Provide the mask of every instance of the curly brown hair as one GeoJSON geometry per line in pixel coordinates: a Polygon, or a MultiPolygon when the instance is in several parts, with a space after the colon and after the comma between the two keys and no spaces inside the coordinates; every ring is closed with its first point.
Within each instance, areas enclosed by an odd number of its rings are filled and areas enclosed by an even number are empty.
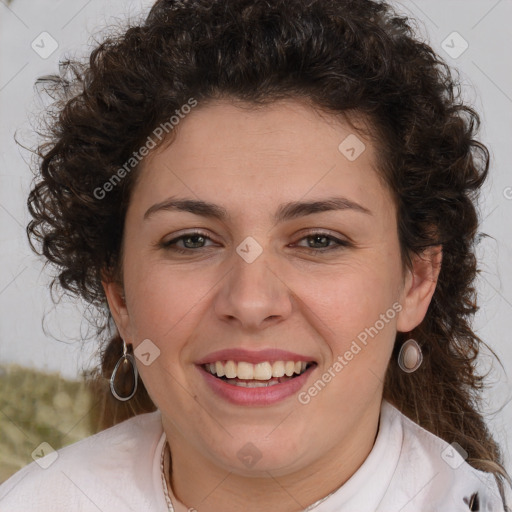
{"type": "MultiPolygon", "coordinates": [[[[419,254],[427,247],[442,244],[443,260],[438,283],[424,321],[410,334],[421,344],[425,358],[422,367],[412,375],[402,372],[393,357],[387,372],[383,396],[414,421],[449,443],[456,439],[469,454],[469,464],[495,475],[502,494],[505,481],[511,482],[502,464],[500,450],[486,426],[480,409],[483,377],[476,372],[475,362],[483,342],[472,330],[471,321],[477,309],[474,281],[477,274],[475,243],[478,225],[477,196],[490,168],[488,148],[474,138],[480,122],[478,114],[461,100],[460,82],[430,46],[416,38],[410,22],[385,3],[369,0],[158,0],[144,22],[107,37],[92,52],[88,62],[71,60],[61,63],[60,74],[40,79],[49,93],[57,95],[47,140],[37,148],[41,164],[27,203],[33,219],[27,229],[32,247],[58,268],[53,284],[81,297],[98,308],[104,321],[97,335],[103,340],[101,376],[107,380],[121,352],[121,339],[115,331],[101,281],[107,275],[122,282],[122,244],[125,213],[137,175],[137,166],[108,190],[108,200],[98,199],[98,192],[146,141],[148,136],[193,97],[201,104],[216,98],[236,98],[250,104],[266,104],[285,98],[305,99],[320,110],[349,117],[352,113],[366,118],[380,150],[379,171],[392,192],[397,210],[398,231],[404,265],[411,266],[411,254],[419,254]]],[[[127,404],[116,404],[105,391],[106,408],[114,412],[104,424],[155,409],[141,381],[136,397],[127,404]]],[[[395,344],[395,356],[405,336],[399,332],[395,344]]]]}

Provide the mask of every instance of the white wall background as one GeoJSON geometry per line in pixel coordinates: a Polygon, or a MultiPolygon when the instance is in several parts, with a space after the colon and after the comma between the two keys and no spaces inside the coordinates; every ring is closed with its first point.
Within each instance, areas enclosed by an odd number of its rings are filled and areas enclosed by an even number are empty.
{"type": "MultiPolygon", "coordinates": [[[[82,369],[96,364],[94,343],[80,344],[80,331],[88,329],[79,306],[69,302],[53,307],[47,288],[49,279],[40,262],[29,250],[24,230],[29,218],[25,204],[31,176],[28,166],[30,155],[15,144],[13,137],[15,130],[19,140],[30,145],[35,141],[29,120],[41,105],[32,91],[36,77],[57,71],[59,60],[72,53],[85,54],[92,34],[97,34],[107,24],[138,15],[149,7],[151,0],[11,0],[0,0],[0,364],[13,362],[28,366],[59,372],[66,377],[76,377],[82,369]],[[53,44],[59,45],[49,57],[53,44]],[[49,33],[54,41],[41,32],[49,33]],[[33,40],[38,52],[31,47],[33,40]]],[[[512,316],[512,157],[512,69],[510,64],[512,0],[404,0],[395,3],[399,9],[417,20],[418,28],[441,55],[461,72],[466,97],[482,115],[483,123],[481,138],[490,148],[493,160],[491,174],[481,205],[483,223],[481,230],[494,238],[482,240],[479,246],[482,273],[478,283],[481,307],[475,325],[477,332],[502,359],[504,370],[495,365],[490,376],[494,388],[486,393],[490,424],[506,452],[508,471],[512,472],[511,444],[506,433],[512,430],[511,382],[512,366],[512,347],[509,321],[512,316]],[[458,55],[466,43],[468,49],[458,55]]],[[[482,359],[483,368],[491,368],[489,356],[482,359]]]]}

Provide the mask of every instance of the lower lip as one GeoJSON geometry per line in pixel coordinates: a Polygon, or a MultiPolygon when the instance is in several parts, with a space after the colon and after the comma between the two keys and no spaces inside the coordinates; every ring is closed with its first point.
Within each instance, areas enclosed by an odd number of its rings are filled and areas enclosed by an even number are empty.
{"type": "Polygon", "coordinates": [[[300,375],[281,383],[266,387],[250,388],[233,385],[213,375],[207,371],[201,366],[197,366],[207,383],[214,393],[231,403],[236,405],[255,406],[262,406],[275,404],[298,392],[305,384],[309,376],[317,366],[315,363],[300,375]]]}

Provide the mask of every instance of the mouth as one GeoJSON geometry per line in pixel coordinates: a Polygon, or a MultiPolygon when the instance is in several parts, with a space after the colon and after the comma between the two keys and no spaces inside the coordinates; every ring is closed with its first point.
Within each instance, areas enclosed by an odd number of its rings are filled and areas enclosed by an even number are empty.
{"type": "Polygon", "coordinates": [[[298,393],[307,383],[318,364],[313,361],[269,361],[253,364],[243,361],[226,360],[200,364],[196,366],[203,377],[207,392],[221,400],[239,406],[268,406],[276,404],[298,393]]]}
{"type": "Polygon", "coordinates": [[[232,360],[226,361],[218,361],[201,365],[202,368],[208,373],[230,385],[249,388],[261,388],[273,386],[293,380],[303,374],[313,366],[317,366],[315,361],[268,361],[255,364],[243,361],[236,362],[232,360]]]}

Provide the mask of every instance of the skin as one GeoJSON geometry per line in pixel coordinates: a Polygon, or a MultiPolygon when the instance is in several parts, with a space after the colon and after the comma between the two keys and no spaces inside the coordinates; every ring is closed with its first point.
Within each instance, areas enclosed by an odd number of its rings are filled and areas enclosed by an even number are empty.
{"type": "Polygon", "coordinates": [[[408,270],[402,266],[397,230],[396,211],[391,195],[376,172],[377,153],[372,142],[358,135],[367,148],[355,161],[349,161],[337,147],[354,130],[338,118],[295,100],[280,101],[258,109],[232,101],[221,100],[198,106],[180,122],[175,141],[154,151],[144,162],[126,215],[123,248],[123,286],[105,279],[104,285],[111,311],[121,336],[135,347],[148,338],[161,352],[151,365],[137,364],[148,393],[160,410],[172,457],[172,486],[177,499],[200,512],[273,510],[284,512],[299,511],[340,487],[361,465],[371,450],[377,433],[384,377],[397,331],[409,332],[423,320],[436,285],[441,259],[440,247],[428,249],[408,270]],[[312,356],[319,363],[303,389],[309,387],[346,352],[357,335],[376,322],[396,302],[403,308],[306,406],[293,396],[273,406],[235,406],[214,395],[199,376],[194,361],[218,349],[242,347],[253,351],[275,347],[312,356]],[[350,209],[317,213],[276,224],[271,216],[282,202],[326,199],[335,195],[343,196],[369,209],[370,215],[350,209]],[[146,210],[169,197],[206,200],[223,206],[231,216],[225,222],[185,212],[160,210],[144,220],[146,210]],[[249,264],[235,250],[248,235],[256,239],[264,252],[249,264]],[[211,240],[180,240],[178,248],[190,250],[185,256],[159,244],[200,228],[211,240]],[[255,445],[262,457],[253,467],[246,467],[236,455],[247,442],[255,445]],[[351,243],[333,250],[337,243],[307,237],[313,229],[351,243]]]}

